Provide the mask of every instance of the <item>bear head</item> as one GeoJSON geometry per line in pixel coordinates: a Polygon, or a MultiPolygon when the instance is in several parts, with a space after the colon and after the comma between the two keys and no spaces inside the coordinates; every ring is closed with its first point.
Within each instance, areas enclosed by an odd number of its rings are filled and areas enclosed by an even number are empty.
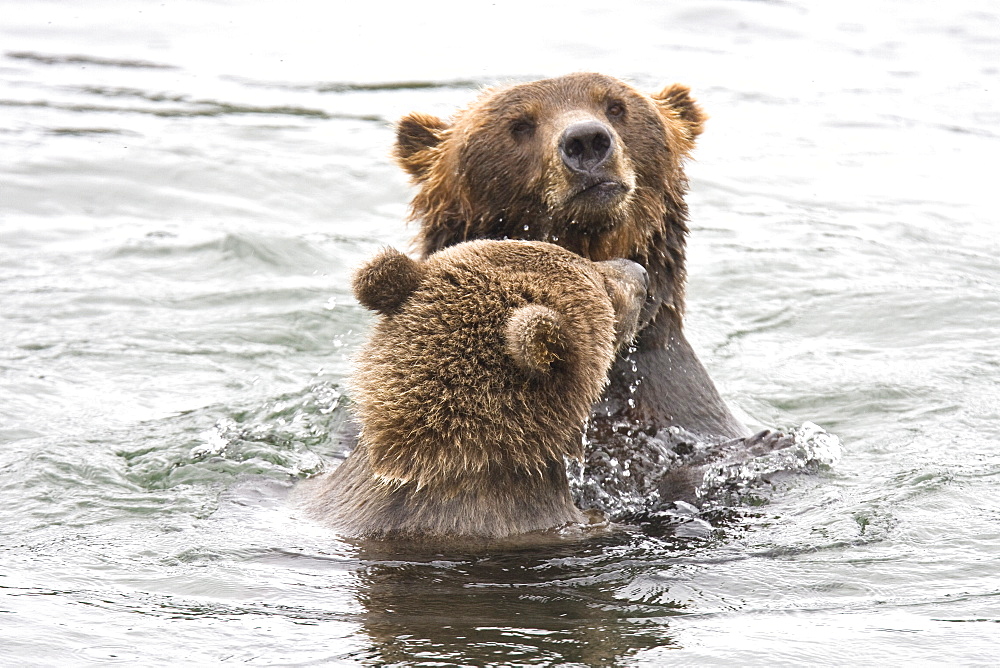
{"type": "Polygon", "coordinates": [[[683,251],[687,212],[684,197],[688,185],[682,169],[706,118],[686,87],[674,84],[648,95],[613,77],[587,72],[488,90],[449,121],[421,113],[412,113],[398,122],[395,157],[419,188],[412,202],[412,219],[422,221],[417,243],[424,255],[462,240],[485,238],[533,239],[553,242],[596,261],[625,256],[646,266],[660,300],[682,311],[684,274],[683,251]]]}
{"type": "Polygon", "coordinates": [[[358,358],[352,391],[361,425],[360,443],[366,450],[372,476],[391,486],[408,484],[443,495],[459,493],[461,486],[488,481],[499,474],[536,475],[554,462],[581,455],[581,431],[592,404],[599,398],[616,350],[632,338],[647,289],[645,270],[629,260],[593,262],[549,243],[520,241],[474,241],[453,246],[419,261],[388,248],[356,272],[353,291],[361,304],[381,315],[358,358]]]}

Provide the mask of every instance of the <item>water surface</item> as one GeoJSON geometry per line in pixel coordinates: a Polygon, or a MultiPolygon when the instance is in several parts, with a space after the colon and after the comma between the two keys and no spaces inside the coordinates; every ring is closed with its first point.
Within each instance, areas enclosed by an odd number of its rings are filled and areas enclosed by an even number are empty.
{"type": "Polygon", "coordinates": [[[456,665],[869,664],[995,662],[1000,614],[1000,270],[995,174],[1000,173],[1000,12],[986,1],[882,3],[690,2],[575,3],[573,11],[524,3],[333,7],[239,2],[137,4],[87,1],[4,3],[0,42],[0,637],[0,659],[21,665],[227,663],[456,665]],[[283,502],[294,481],[337,463],[346,453],[334,434],[344,415],[343,381],[370,319],[349,295],[350,270],[386,243],[405,249],[414,230],[403,224],[410,188],[389,157],[393,120],[412,109],[447,115],[486,85],[580,70],[605,71],[652,90],[675,81],[689,84],[711,117],[690,172],[689,335],[726,398],[752,427],[793,428],[811,421],[840,437],[844,454],[830,466],[771,476],[722,521],[637,526],[612,536],[509,551],[432,553],[352,544],[295,517],[283,502]]]}

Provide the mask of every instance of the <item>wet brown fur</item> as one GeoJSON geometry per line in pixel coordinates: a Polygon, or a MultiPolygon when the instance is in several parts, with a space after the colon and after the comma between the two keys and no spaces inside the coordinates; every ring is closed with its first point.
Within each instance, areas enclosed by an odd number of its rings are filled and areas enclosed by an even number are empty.
{"type": "Polygon", "coordinates": [[[616,262],[594,263],[555,245],[537,242],[476,241],[447,248],[418,262],[388,248],[358,271],[353,285],[360,302],[382,314],[359,356],[352,389],[361,430],[357,447],[338,469],[307,484],[305,505],[311,515],[351,535],[370,537],[417,537],[472,536],[498,538],[585,521],[571,498],[565,471],[565,457],[580,457],[582,429],[591,405],[599,398],[617,347],[632,337],[646,293],[640,268],[616,262]]]}
{"type": "Polygon", "coordinates": [[[748,433],[728,410],[683,334],[687,205],[684,200],[688,185],[683,167],[707,118],[685,86],[674,84],[648,95],[617,79],[599,74],[583,73],[489,90],[448,121],[415,112],[398,123],[395,157],[417,185],[410,216],[421,224],[415,243],[424,256],[468,239],[533,239],[549,241],[595,261],[619,257],[632,259],[648,269],[652,297],[642,315],[642,330],[630,360],[619,358],[611,372],[609,387],[591,419],[591,437],[602,438],[623,424],[652,432],[673,425],[710,437],[738,437],[748,433]],[[569,122],[594,119],[611,129],[615,150],[603,174],[616,184],[608,196],[590,196],[558,157],[558,139],[569,122]]]}

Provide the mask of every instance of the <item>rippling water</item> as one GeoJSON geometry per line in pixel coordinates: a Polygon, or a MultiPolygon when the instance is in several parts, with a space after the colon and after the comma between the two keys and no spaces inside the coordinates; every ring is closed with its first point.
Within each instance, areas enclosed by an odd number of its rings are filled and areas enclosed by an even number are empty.
{"type": "Polygon", "coordinates": [[[353,7],[238,2],[135,4],[86,1],[3,3],[0,44],[0,660],[21,665],[232,663],[263,664],[604,665],[947,662],[992,665],[1000,648],[1000,270],[996,174],[1000,172],[1000,15],[993,2],[691,2],[574,3],[572,10],[527,2],[353,7]],[[599,70],[652,89],[674,80],[689,84],[712,117],[692,165],[689,334],[724,395],[754,428],[821,425],[844,444],[840,459],[792,474],[780,463],[733,473],[752,479],[753,493],[713,517],[675,515],[669,528],[651,521],[591,540],[486,553],[428,553],[350,544],[293,516],[283,501],[293,483],[346,454],[335,435],[346,400],[339,389],[369,319],[349,296],[349,271],[384,243],[404,248],[414,230],[402,225],[410,190],[388,158],[394,118],[413,109],[446,115],[487,83],[599,70]]]}

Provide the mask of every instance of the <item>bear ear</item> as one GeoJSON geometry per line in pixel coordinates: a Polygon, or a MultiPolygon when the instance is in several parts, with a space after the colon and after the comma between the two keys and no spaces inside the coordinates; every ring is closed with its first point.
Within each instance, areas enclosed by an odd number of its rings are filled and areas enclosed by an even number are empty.
{"type": "Polygon", "coordinates": [[[416,261],[392,248],[386,248],[360,268],[354,275],[353,284],[354,295],[361,304],[371,310],[387,315],[397,312],[402,305],[419,286],[423,277],[423,267],[416,261]]]}
{"type": "Polygon", "coordinates": [[[708,117],[701,108],[691,96],[689,87],[678,84],[673,84],[666,87],[658,93],[653,94],[652,97],[662,112],[671,111],[669,115],[679,119],[685,123],[692,139],[701,134],[703,130],[704,124],[708,117]]]}
{"type": "Polygon", "coordinates": [[[539,305],[528,305],[514,310],[507,322],[505,333],[506,350],[520,367],[530,372],[546,372],[564,351],[562,327],[562,319],[559,313],[549,308],[539,305]]]}
{"type": "Polygon", "coordinates": [[[442,142],[450,125],[436,116],[414,112],[404,117],[397,123],[394,156],[398,164],[417,180],[425,179],[436,158],[434,149],[442,142]]]}

